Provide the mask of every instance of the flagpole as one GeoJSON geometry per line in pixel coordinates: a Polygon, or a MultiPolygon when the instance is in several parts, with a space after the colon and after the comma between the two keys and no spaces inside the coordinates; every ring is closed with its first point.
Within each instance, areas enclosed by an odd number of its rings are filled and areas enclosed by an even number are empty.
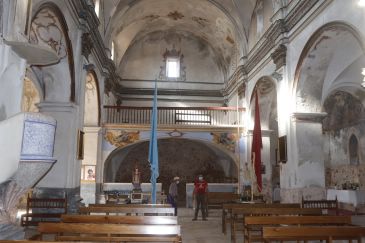
{"type": "Polygon", "coordinates": [[[151,186],[151,202],[152,204],[156,204],[156,183],[157,179],[159,176],[159,164],[158,160],[157,127],[157,78],[155,81],[154,93],[152,110],[151,123],[151,134],[150,138],[149,151],[148,160],[150,164],[151,170],[151,180],[150,178],[151,186]]]}

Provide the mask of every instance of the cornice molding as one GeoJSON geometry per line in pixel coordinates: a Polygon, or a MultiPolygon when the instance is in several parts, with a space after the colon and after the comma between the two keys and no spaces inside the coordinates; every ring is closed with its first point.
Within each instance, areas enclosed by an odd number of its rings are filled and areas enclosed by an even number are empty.
{"type": "Polygon", "coordinates": [[[315,5],[324,0],[306,0],[302,1],[299,1],[297,5],[292,8],[285,18],[276,20],[268,29],[251,51],[247,54],[247,60],[244,65],[237,68],[237,69],[228,80],[226,87],[224,90],[224,94],[227,95],[231,94],[239,85],[235,85],[237,81],[237,72],[240,72],[241,69],[244,70],[246,75],[253,71],[257,66],[266,56],[270,55],[274,60],[273,60],[276,65],[278,69],[286,64],[286,60],[285,63],[283,58],[287,59],[286,58],[286,47],[284,43],[286,42],[286,34],[292,30],[307,14],[315,5]]]}
{"type": "Polygon", "coordinates": [[[107,55],[105,48],[104,42],[100,34],[99,29],[100,22],[94,10],[94,7],[86,0],[76,0],[78,1],[69,0],[70,5],[78,16],[79,25],[84,26],[85,32],[88,32],[89,36],[89,40],[93,42],[93,47],[91,51],[100,68],[101,73],[107,77],[105,80],[105,91],[113,91],[113,87],[117,87],[120,86],[118,82],[120,78],[116,72],[116,68],[114,63],[107,55]]]}
{"type": "Polygon", "coordinates": [[[318,123],[322,123],[323,119],[327,116],[327,113],[326,112],[310,113],[300,112],[296,112],[291,115],[293,121],[297,122],[301,122],[318,123]]]}

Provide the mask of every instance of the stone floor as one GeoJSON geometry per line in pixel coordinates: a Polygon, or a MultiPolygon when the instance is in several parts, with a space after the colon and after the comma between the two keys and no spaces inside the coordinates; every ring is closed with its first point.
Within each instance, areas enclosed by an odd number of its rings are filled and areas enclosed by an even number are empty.
{"type": "MultiPolygon", "coordinates": [[[[223,243],[230,242],[230,234],[229,229],[227,235],[223,235],[221,228],[222,228],[221,217],[221,210],[210,210],[208,220],[203,222],[199,214],[198,221],[192,221],[194,213],[192,209],[183,208],[179,208],[178,213],[178,219],[182,229],[182,235],[183,243],[223,243]]],[[[243,236],[239,235],[237,238],[237,242],[243,242],[243,236]]]]}

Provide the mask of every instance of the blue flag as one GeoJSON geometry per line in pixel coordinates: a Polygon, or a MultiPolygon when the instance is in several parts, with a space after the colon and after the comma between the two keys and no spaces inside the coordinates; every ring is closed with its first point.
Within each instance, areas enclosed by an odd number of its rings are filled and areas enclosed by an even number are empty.
{"type": "Polygon", "coordinates": [[[148,160],[150,164],[151,170],[151,178],[150,180],[152,189],[151,194],[151,202],[152,204],[156,204],[156,183],[157,179],[159,176],[159,165],[158,156],[157,135],[157,81],[155,81],[154,95],[153,100],[153,104],[151,120],[151,132],[149,148],[149,153],[148,160]]]}

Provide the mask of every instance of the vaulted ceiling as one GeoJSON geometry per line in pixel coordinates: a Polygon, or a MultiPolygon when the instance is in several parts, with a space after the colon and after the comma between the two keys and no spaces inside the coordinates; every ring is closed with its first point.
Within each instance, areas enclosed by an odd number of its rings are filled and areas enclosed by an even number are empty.
{"type": "MultiPolygon", "coordinates": [[[[162,32],[166,33],[172,31],[184,37],[191,36],[208,46],[213,53],[214,58],[220,62],[218,66],[222,71],[223,83],[232,73],[239,59],[247,54],[247,46],[248,34],[251,18],[257,0],[147,0],[113,0],[104,2],[105,19],[110,18],[105,25],[106,27],[105,34],[107,42],[114,42],[115,50],[115,62],[118,70],[129,49],[137,42],[149,36],[153,37],[155,33],[162,32]]],[[[116,71],[121,74],[121,70],[116,71]]]]}

